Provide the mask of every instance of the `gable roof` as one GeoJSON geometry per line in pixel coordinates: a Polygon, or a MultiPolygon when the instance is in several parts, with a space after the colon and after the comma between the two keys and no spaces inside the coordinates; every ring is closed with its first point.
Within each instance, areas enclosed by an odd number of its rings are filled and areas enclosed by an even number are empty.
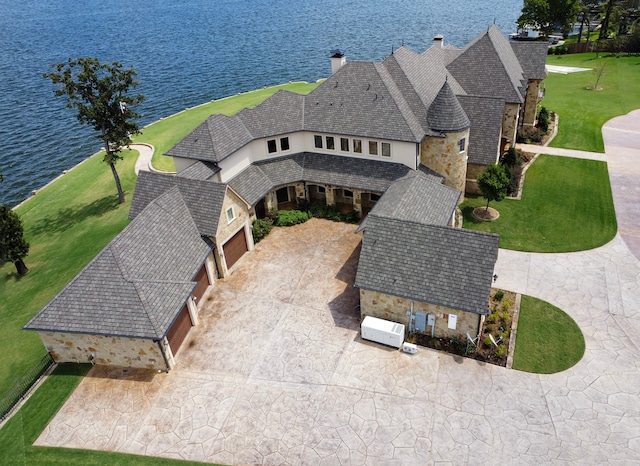
{"type": "MultiPolygon", "coordinates": [[[[402,164],[350,157],[305,152],[297,154],[269,159],[253,163],[229,181],[229,186],[243,198],[248,204],[253,206],[275,187],[300,181],[338,186],[377,192],[384,192],[392,182],[410,173],[411,169],[402,164]]],[[[425,171],[424,175],[431,177],[437,183],[441,183],[441,176],[425,171]]]]}
{"type": "Polygon", "coordinates": [[[531,41],[510,41],[511,46],[522,67],[525,79],[530,80],[541,80],[546,78],[546,59],[548,50],[548,46],[547,42],[531,41]]]}
{"type": "Polygon", "coordinates": [[[151,203],[117,236],[55,297],[22,328],[29,330],[81,333],[154,339],[163,338],[196,286],[193,280],[210,251],[209,247],[203,242],[178,189],[173,188],[151,203]]]}
{"type": "Polygon", "coordinates": [[[195,179],[154,172],[141,171],[136,184],[132,200],[129,218],[134,219],[155,199],[172,188],[177,187],[185,201],[190,214],[195,222],[201,235],[212,237],[216,236],[224,199],[228,185],[207,180],[195,179]]]}
{"type": "Polygon", "coordinates": [[[356,233],[366,229],[369,217],[375,217],[414,221],[419,223],[445,226],[449,224],[461,195],[460,192],[423,175],[419,172],[413,172],[391,184],[356,230],[356,233]]]}
{"type": "Polygon", "coordinates": [[[513,50],[504,36],[494,24],[483,34],[479,36],[467,45],[456,58],[447,65],[447,69],[468,94],[503,98],[506,102],[523,103],[523,88],[526,84],[522,68],[513,50]]]}
{"type": "Polygon", "coordinates": [[[483,315],[489,314],[488,304],[495,262],[497,258],[499,237],[492,234],[437,225],[427,225],[410,221],[372,216],[368,221],[364,235],[355,283],[355,287],[483,315]]]}

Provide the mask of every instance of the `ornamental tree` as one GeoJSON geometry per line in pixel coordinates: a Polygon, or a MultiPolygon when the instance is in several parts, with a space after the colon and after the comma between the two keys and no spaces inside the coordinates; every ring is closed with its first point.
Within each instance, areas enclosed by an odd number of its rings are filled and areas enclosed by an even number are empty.
{"type": "Polygon", "coordinates": [[[487,212],[490,201],[502,201],[506,196],[508,187],[510,183],[510,179],[505,170],[502,166],[495,163],[492,163],[478,176],[477,181],[484,198],[487,199],[487,204],[485,210],[487,212]]]}
{"type": "Polygon", "coordinates": [[[24,239],[24,234],[21,220],[17,214],[6,204],[0,205],[0,263],[13,262],[20,277],[28,274],[28,269],[23,260],[27,255],[29,250],[29,245],[24,239]]]}
{"type": "Polygon", "coordinates": [[[77,118],[80,123],[91,126],[99,133],[97,137],[104,143],[105,153],[103,160],[111,169],[116,184],[120,204],[124,203],[125,198],[115,164],[122,159],[120,152],[123,146],[128,146],[131,142],[130,135],[140,133],[137,123],[131,120],[141,116],[131,108],[144,101],[144,95],[129,95],[130,91],[139,85],[134,79],[137,74],[133,68],[125,69],[118,61],[108,64],[100,63],[97,58],[86,57],[52,65],[53,72],[42,74],[57,86],[53,94],[66,97],[66,107],[77,110],[77,118]]]}
{"type": "Polygon", "coordinates": [[[545,36],[549,36],[553,31],[555,27],[559,27],[563,32],[570,30],[573,23],[579,10],[579,0],[524,0],[522,13],[517,22],[519,28],[532,27],[541,31],[545,36]]]}

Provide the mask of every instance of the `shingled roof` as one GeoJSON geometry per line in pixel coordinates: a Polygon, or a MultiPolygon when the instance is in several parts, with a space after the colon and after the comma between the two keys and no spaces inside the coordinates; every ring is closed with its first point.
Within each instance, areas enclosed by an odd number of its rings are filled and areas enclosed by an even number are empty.
{"type": "Polygon", "coordinates": [[[138,178],[132,200],[129,218],[134,220],[139,213],[143,211],[148,204],[173,187],[177,187],[185,201],[190,213],[196,224],[201,235],[213,237],[217,234],[218,224],[227,187],[225,184],[205,180],[195,179],[160,173],[154,172],[141,171],[138,178]]]}
{"type": "Polygon", "coordinates": [[[197,284],[193,281],[210,251],[202,239],[178,189],[174,188],[152,202],[73,279],[69,284],[22,328],[29,330],[63,332],[143,338],[156,340],[164,337],[197,284]]]}
{"type": "Polygon", "coordinates": [[[372,216],[368,221],[362,244],[355,285],[359,288],[483,315],[489,314],[488,304],[495,262],[497,258],[499,237],[492,234],[437,225],[427,225],[411,221],[372,216]]]}
{"type": "Polygon", "coordinates": [[[526,88],[526,80],[523,74],[523,70],[515,54],[508,41],[497,27],[493,25],[483,34],[479,36],[467,45],[456,58],[447,65],[447,69],[469,95],[480,95],[503,98],[506,102],[523,103],[523,92],[526,88]]]}
{"type": "Polygon", "coordinates": [[[430,128],[437,131],[444,132],[458,132],[469,128],[471,124],[469,119],[452,90],[447,81],[445,81],[429,108],[427,116],[430,128]]]}
{"type": "Polygon", "coordinates": [[[468,155],[468,164],[488,165],[497,161],[500,143],[501,130],[504,108],[504,102],[501,98],[473,96],[464,95],[458,97],[462,106],[472,123],[469,134],[468,155]]]}
{"type": "Polygon", "coordinates": [[[445,226],[449,224],[461,195],[459,191],[437,182],[432,178],[426,176],[419,172],[413,172],[391,184],[356,230],[356,233],[366,229],[369,217],[376,217],[415,221],[419,223],[445,226]]]}
{"type": "Polygon", "coordinates": [[[543,42],[535,41],[531,42],[525,41],[511,41],[510,44],[523,69],[524,77],[528,80],[541,80],[546,78],[546,60],[548,48],[547,42],[543,42]]]}
{"type": "MultiPolygon", "coordinates": [[[[402,164],[350,157],[305,152],[297,154],[270,159],[254,163],[227,182],[229,186],[245,200],[249,205],[254,205],[275,187],[300,181],[359,189],[375,192],[384,192],[392,182],[410,173],[411,169],[402,164]]],[[[436,183],[441,183],[441,177],[435,174],[427,173],[436,183]]]]}

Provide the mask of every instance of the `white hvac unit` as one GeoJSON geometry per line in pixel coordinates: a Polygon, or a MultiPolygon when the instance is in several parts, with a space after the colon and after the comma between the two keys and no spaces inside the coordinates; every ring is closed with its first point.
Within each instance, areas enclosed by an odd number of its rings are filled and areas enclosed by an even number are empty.
{"type": "Polygon", "coordinates": [[[369,340],[391,346],[399,349],[403,344],[405,332],[405,326],[395,322],[388,321],[370,316],[366,316],[361,325],[361,334],[363,339],[369,340]]]}

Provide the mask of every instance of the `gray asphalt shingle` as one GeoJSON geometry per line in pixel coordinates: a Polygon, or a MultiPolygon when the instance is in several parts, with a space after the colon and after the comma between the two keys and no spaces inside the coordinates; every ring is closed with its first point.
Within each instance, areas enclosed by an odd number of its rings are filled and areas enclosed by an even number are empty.
{"type": "Polygon", "coordinates": [[[491,234],[437,225],[427,225],[416,222],[372,216],[368,221],[364,235],[355,283],[355,287],[479,314],[488,314],[488,304],[495,262],[497,258],[499,236],[491,234]]]}
{"type": "Polygon", "coordinates": [[[177,188],[173,188],[157,200],[152,202],[115,238],[54,298],[22,328],[32,330],[78,333],[158,339],[164,336],[191,294],[197,283],[193,281],[211,249],[202,240],[193,220],[188,220],[189,212],[177,188]]]}

